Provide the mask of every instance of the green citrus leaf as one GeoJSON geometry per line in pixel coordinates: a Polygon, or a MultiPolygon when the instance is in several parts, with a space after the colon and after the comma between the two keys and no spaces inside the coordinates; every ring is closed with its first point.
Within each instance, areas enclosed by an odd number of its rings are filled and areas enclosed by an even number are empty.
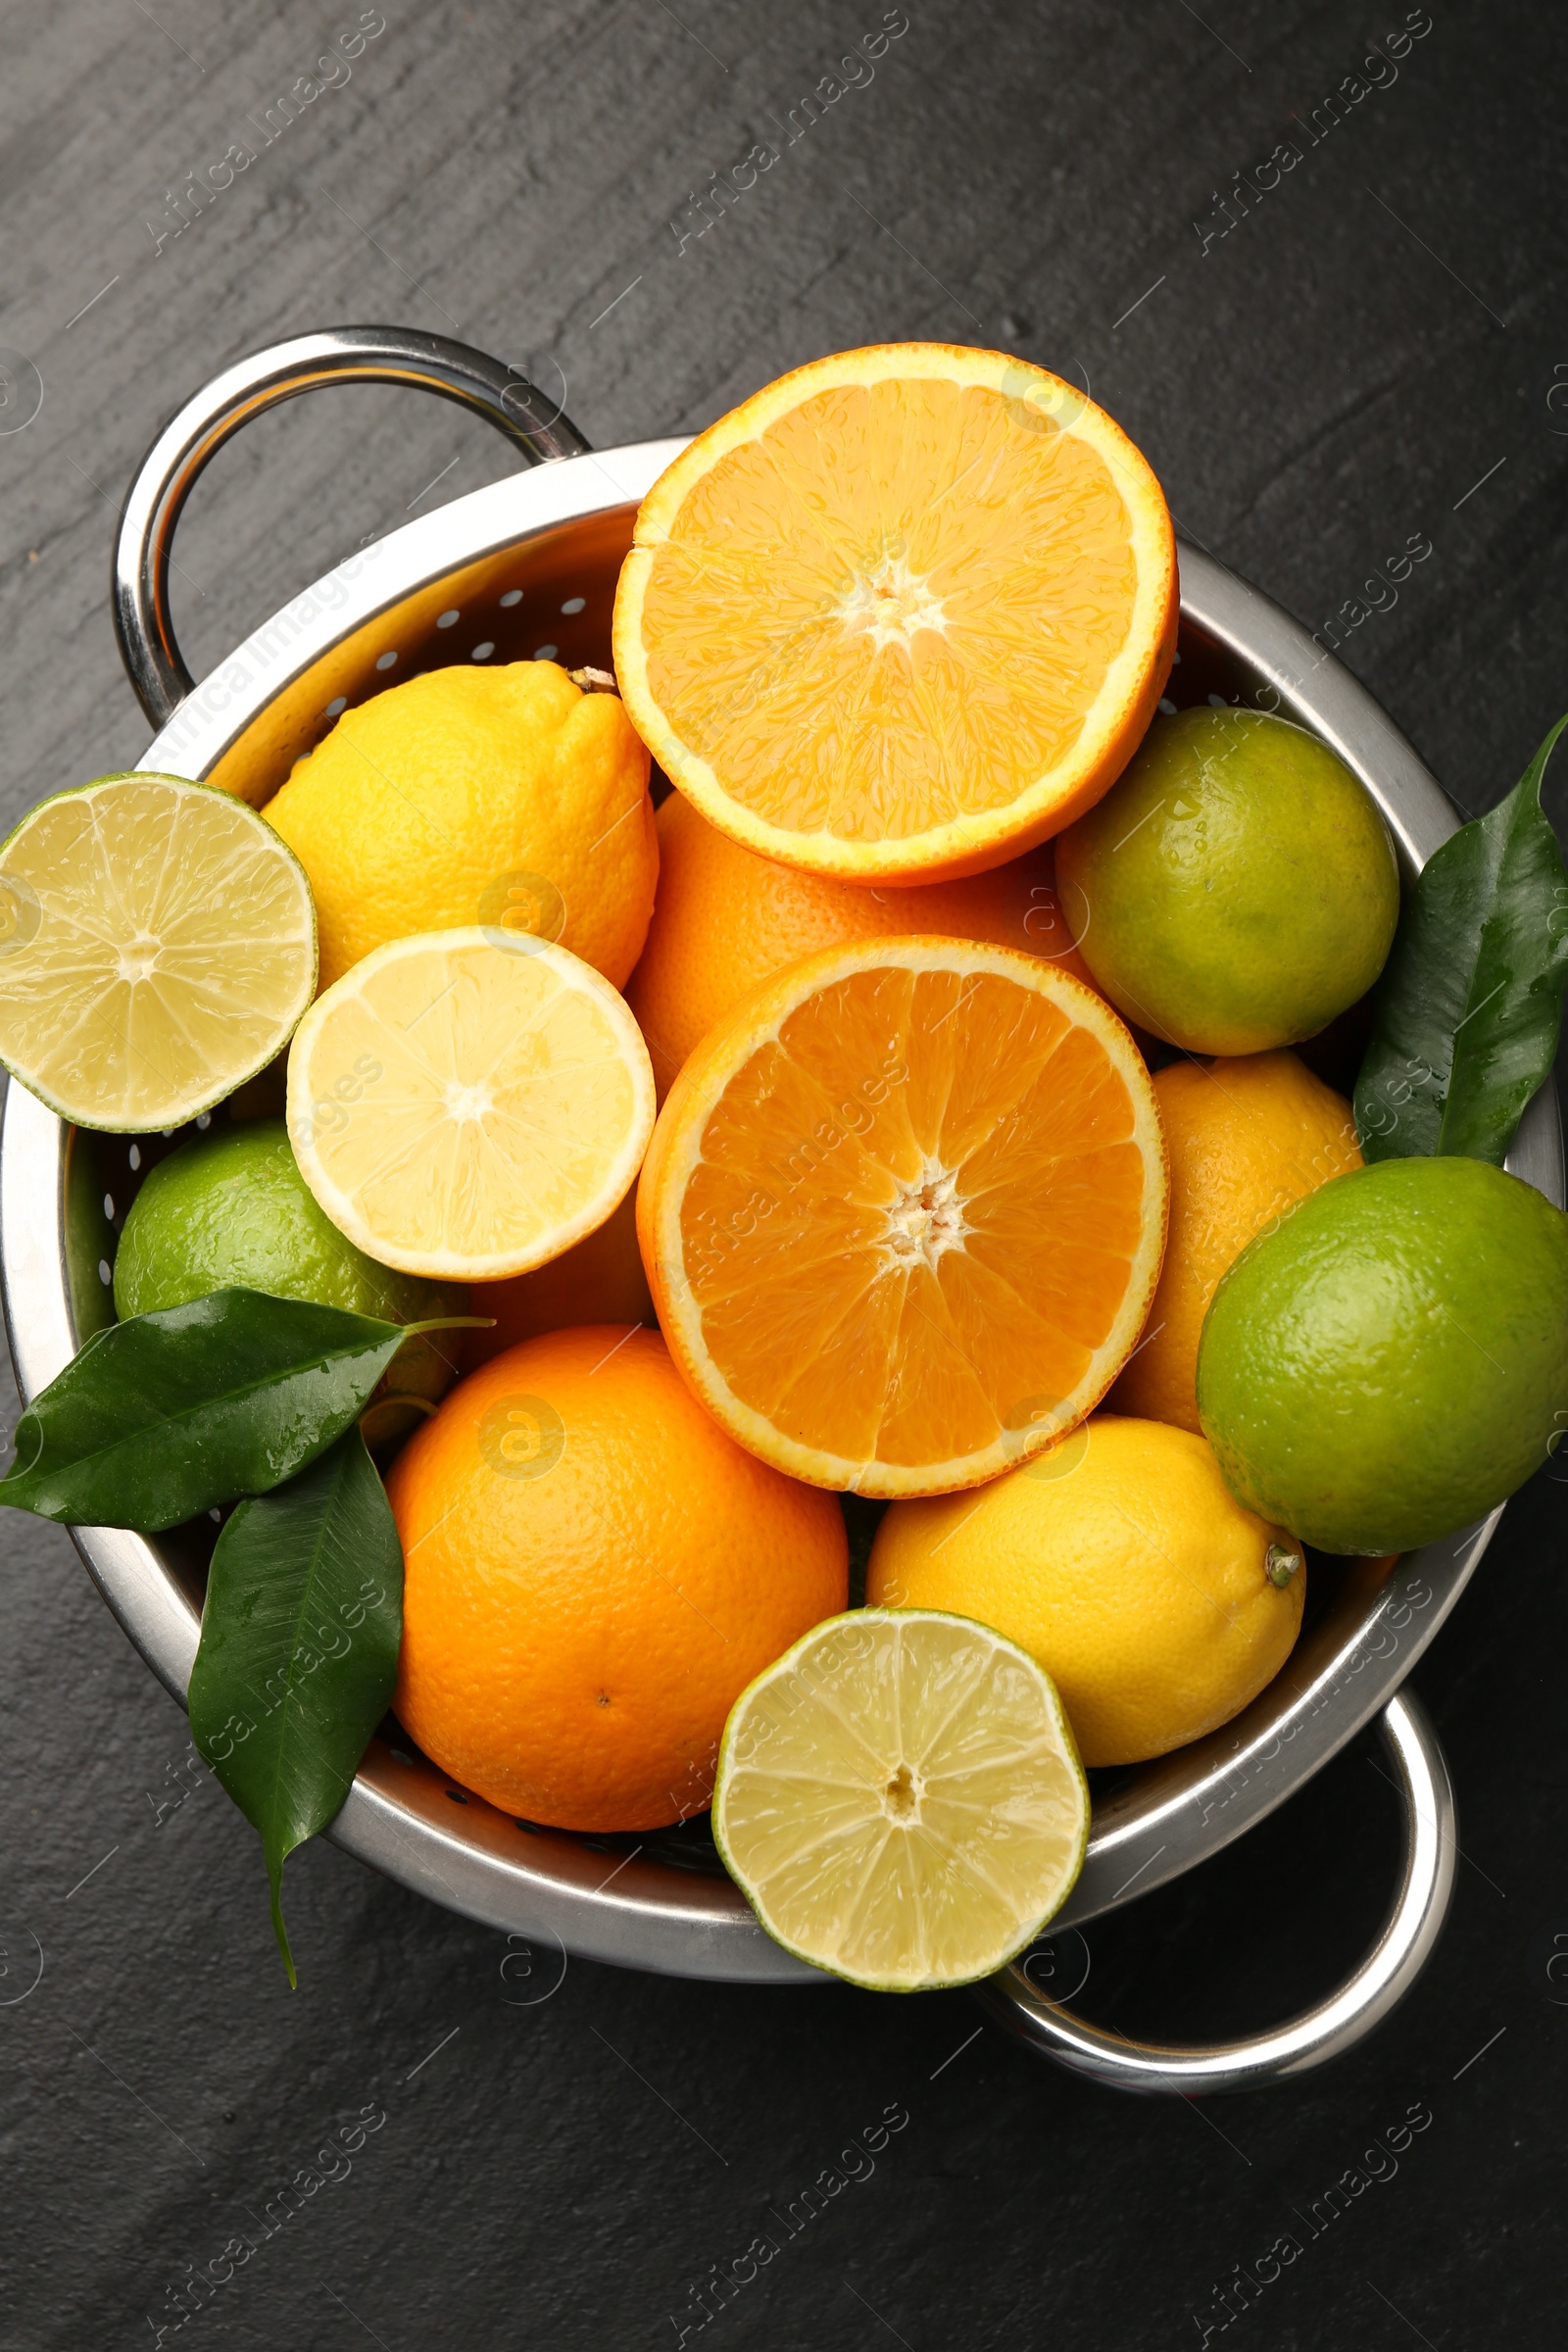
{"type": "Polygon", "coordinates": [[[1567,716],[1547,735],[1517,786],[1494,810],[1464,826],[1430,858],[1405,907],[1374,1000],[1373,1032],[1355,1089],[1355,1120],[1367,1161],[1404,1156],[1458,1155],[1501,1164],[1525,1107],[1552,1066],[1568,977],[1568,869],[1541,801],[1542,774],[1567,716]]]}
{"type": "Polygon", "coordinates": [[[238,1288],[215,1292],[181,1306],[149,1312],[94,1334],[63,1373],[35,1397],[17,1425],[14,1467],[0,1483],[0,1502],[54,1520],[158,1532],[234,1497],[266,1492],[297,1473],[356,1419],[396,1351],[412,1334],[444,1325],[397,1325],[333,1308],[238,1288]]]}
{"type": "Polygon", "coordinates": [[[293,1985],[295,1974],[280,1907],[281,1872],[287,1855],[326,1825],[343,1803],[364,1751],[394,1692],[402,1621],[403,1554],[389,1502],[357,1427],[351,1427],[310,1466],[270,1494],[242,1502],[225,1525],[215,1548],[189,1693],[190,1727],[198,1750],[263,1839],[275,1934],[293,1985]]]}

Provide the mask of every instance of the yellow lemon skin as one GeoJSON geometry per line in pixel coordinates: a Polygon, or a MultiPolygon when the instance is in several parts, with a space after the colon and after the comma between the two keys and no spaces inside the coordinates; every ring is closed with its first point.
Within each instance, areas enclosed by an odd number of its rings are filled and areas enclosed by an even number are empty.
{"type": "Polygon", "coordinates": [[[984,1622],[1027,1650],[1055,1682],[1086,1766],[1125,1765],[1157,1756],[1204,1736],[1237,1715],[1278,1673],[1298,1638],[1304,1600],[1305,1567],[1294,1539],[1234,1501],[1205,1440],[1159,1422],[1100,1414],[1061,1440],[1050,1451],[981,1490],[895,1502],[879,1524],[867,1567],[867,1606],[944,1610],[984,1622]]]}
{"type": "Polygon", "coordinates": [[[1203,1316],[1221,1278],[1244,1249],[1318,1186],[1362,1164],[1349,1104],[1286,1050],[1252,1055],[1170,1062],[1152,1079],[1170,1152],[1171,1206],[1165,1257],[1142,1341],[1108,1396],[1113,1411],[1164,1421],[1200,1433],[1195,1374],[1203,1316]]]}
{"type": "Polygon", "coordinates": [[[620,988],[637,960],[652,914],[659,860],[646,750],[613,693],[582,693],[557,663],[530,661],[494,668],[442,668],[410,680],[344,713],[328,736],[300,761],[263,812],[306,869],[315,899],[319,932],[319,988],[327,988],[373,949],[405,936],[480,924],[558,940],[620,988]]]}

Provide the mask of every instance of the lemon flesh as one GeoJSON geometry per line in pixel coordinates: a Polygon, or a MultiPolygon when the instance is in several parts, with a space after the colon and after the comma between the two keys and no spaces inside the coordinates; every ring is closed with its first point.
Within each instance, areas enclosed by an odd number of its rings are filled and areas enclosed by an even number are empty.
{"type": "Polygon", "coordinates": [[[656,1098],[649,1054],[625,1002],[596,971],[560,945],[475,927],[397,940],[369,954],[321,996],[301,1024],[288,1056],[288,1131],[303,1177],[327,1216],[362,1251],[385,1265],[431,1278],[478,1281],[522,1273],[559,1255],[611,1217],[637,1174],[652,1129],[656,1098]]]}
{"type": "Polygon", "coordinates": [[[1026,1652],[981,1624],[936,1612],[864,1609],[823,1621],[750,1686],[732,1709],[721,1745],[711,1813],[716,1845],[767,1933],[801,1958],[870,1989],[912,1991],[965,1984],[998,1970],[1031,1942],[1072,1889],[1086,1850],[1090,1799],[1071,1733],[1053,1682],[1026,1652]]]}
{"type": "Polygon", "coordinates": [[[47,800],[23,819],[0,848],[0,1061],[62,1118],[110,1132],[148,1132],[178,1126],[210,1108],[264,1067],[282,1048],[313,995],[317,968],[316,918],[305,873],[288,848],[244,803],[215,788],[157,773],[110,776],[47,800]]]}

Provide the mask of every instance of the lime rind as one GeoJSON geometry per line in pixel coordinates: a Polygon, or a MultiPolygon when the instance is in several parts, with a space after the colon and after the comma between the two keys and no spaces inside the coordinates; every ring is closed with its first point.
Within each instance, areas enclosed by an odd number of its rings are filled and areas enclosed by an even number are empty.
{"type": "MultiPolygon", "coordinates": [[[[710,1820],[718,1853],[769,1936],[800,1960],[868,1990],[930,1991],[976,1982],[999,1971],[1033,1942],[1072,1890],[1087,1851],[1091,1804],[1082,1763],[1055,1685],[1028,1653],[990,1627],[951,1612],[866,1608],[821,1621],[753,1682],[733,1706],[720,1743],[710,1820]],[[979,1858],[994,1866],[998,1822],[1005,1838],[1016,1823],[1007,1813],[1009,1775],[1014,1798],[1029,1796],[1028,1755],[1007,1757],[1004,1740],[990,1759],[970,1753],[965,1770],[940,1776],[959,1784],[940,1800],[951,1812],[969,1812],[976,1821],[968,1851],[952,1846],[970,1915],[989,1907],[995,1923],[988,1934],[978,1929],[969,1951],[934,1967],[858,1964],[844,1934],[832,1944],[792,1925],[768,1883],[780,1880],[780,1869],[760,1870],[741,1855],[730,1804],[755,1756],[745,1750],[765,1692],[793,1681],[836,1726],[829,1739],[862,1747],[869,1770],[862,1775],[822,1773],[813,1784],[820,1790],[841,1789],[844,1830],[871,1825],[877,1810],[864,1796],[872,1773],[884,1775],[888,1796],[910,1768],[906,1733],[924,1740],[926,1756],[970,1700],[994,1693],[1004,1673],[1033,1698],[1041,1747],[1053,1760],[1055,1801],[1069,1796],[1072,1818],[1046,1887],[1036,1884],[1026,1904],[999,1889],[979,1858]],[[934,1642],[924,1682],[893,1696],[901,1753],[876,1748],[866,1710],[854,1708],[850,1666],[869,1664],[879,1647],[898,1664],[903,1641],[940,1628],[967,1638],[973,1678],[941,1723],[907,1724],[902,1711],[911,1704],[918,1716],[943,1663],[934,1642]],[[855,1645],[837,1667],[820,1657],[836,1642],[855,1645]],[[824,1703],[822,1685],[829,1674],[844,1676],[833,1704],[824,1703]]],[[[873,1882],[895,1837],[911,1835],[892,1821],[855,1900],[850,1935],[882,1890],[873,1882]]],[[[920,1899],[895,1866],[882,1874],[895,1908],[920,1899]]],[[[785,1773],[775,1766],[782,1788],[812,1787],[810,1774],[785,1773]]],[[[781,1813],[774,1844],[788,1847],[791,1825],[781,1813]]],[[[798,1688],[789,1712],[804,1704],[798,1688]]],[[[818,1846],[840,1834],[829,1829],[818,1846]]]]}
{"type": "Polygon", "coordinates": [[[1240,1502],[1325,1552],[1374,1557],[1414,1550],[1467,1528],[1500,1505],[1547,1459],[1568,1420],[1568,1218],[1521,1177],[1478,1159],[1447,1153],[1383,1159],[1326,1182],[1237,1256],[1218,1286],[1202,1326],[1196,1378],[1200,1418],[1227,1485],[1240,1502]]]}
{"type": "MultiPolygon", "coordinates": [[[[226,817],[237,822],[236,839],[250,835],[253,852],[289,880],[300,931],[297,941],[256,940],[285,961],[290,946],[299,948],[298,973],[283,987],[276,1010],[258,1008],[260,1027],[249,1049],[198,1080],[165,1081],[163,1095],[142,1101],[132,1117],[82,1088],[61,1084],[48,1056],[22,1051],[15,1036],[18,991],[0,991],[0,1064],[61,1119],[98,1132],[134,1134],[170,1131],[211,1110],[268,1066],[287,1043],[315,994],[318,966],[318,919],[308,878],[297,857],[249,806],[217,786],[158,771],[140,769],[110,774],[48,796],[20,819],[0,847],[0,977],[15,978],[3,959],[28,947],[42,927],[41,904],[18,858],[19,850],[62,805],[122,788],[165,787],[178,801],[220,803],[226,817]]],[[[69,992],[60,990],[61,1024],[56,1033],[66,1048],[92,1007],[71,1019],[69,992]]],[[[231,976],[233,949],[245,943],[244,931],[231,926],[211,938],[212,954],[228,951],[231,976]]],[[[104,904],[105,929],[85,934],[107,945],[113,919],[129,913],[118,898],[112,909],[104,904]]],[[[211,1039],[240,1033],[208,1015],[203,1024],[211,1039]]],[[[150,1059],[130,1043],[126,1021],[124,1047],[145,1063],[150,1059]]]]}
{"type": "Polygon", "coordinates": [[[1273,712],[1193,706],[1155,718],[1132,760],[1104,798],[1057,836],[1057,889],[1096,982],[1131,1022],[1198,1055],[1246,1056],[1311,1038],[1372,988],[1387,959],[1399,912],[1398,871],[1391,832],[1375,801],[1348,762],[1318,735],[1273,712]]]}

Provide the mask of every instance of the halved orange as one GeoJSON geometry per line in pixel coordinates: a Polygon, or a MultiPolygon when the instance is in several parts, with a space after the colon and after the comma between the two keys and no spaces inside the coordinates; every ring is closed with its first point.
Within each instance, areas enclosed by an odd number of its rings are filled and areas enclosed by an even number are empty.
{"type": "Polygon", "coordinates": [[[685,1378],[720,1424],[760,1458],[808,1483],[885,1496],[941,1493],[983,1482],[1042,1450],[1097,1404],[1135,1345],[1160,1269],[1167,1215],[1166,1152],[1150,1076],[1127,1030],[1101,998],[1051,964],[1002,947],[918,937],[832,947],[777,975],[701,1043],[686,1064],[658,1122],[638,1189],[638,1234],[663,1335],[685,1378]]]}
{"type": "Polygon", "coordinates": [[[1178,604],[1174,540],[1166,505],[1150,466],[1112,420],[1067,382],[1006,354],[924,343],[871,347],[808,364],[758,393],[698,436],[643,500],[614,606],[614,660],[624,705],[657,760],[714,825],[768,858],[856,881],[932,881],[985,870],[1052,835],[1098,801],[1127,762],[1152,715],[1173,659],[1178,604]]]}

